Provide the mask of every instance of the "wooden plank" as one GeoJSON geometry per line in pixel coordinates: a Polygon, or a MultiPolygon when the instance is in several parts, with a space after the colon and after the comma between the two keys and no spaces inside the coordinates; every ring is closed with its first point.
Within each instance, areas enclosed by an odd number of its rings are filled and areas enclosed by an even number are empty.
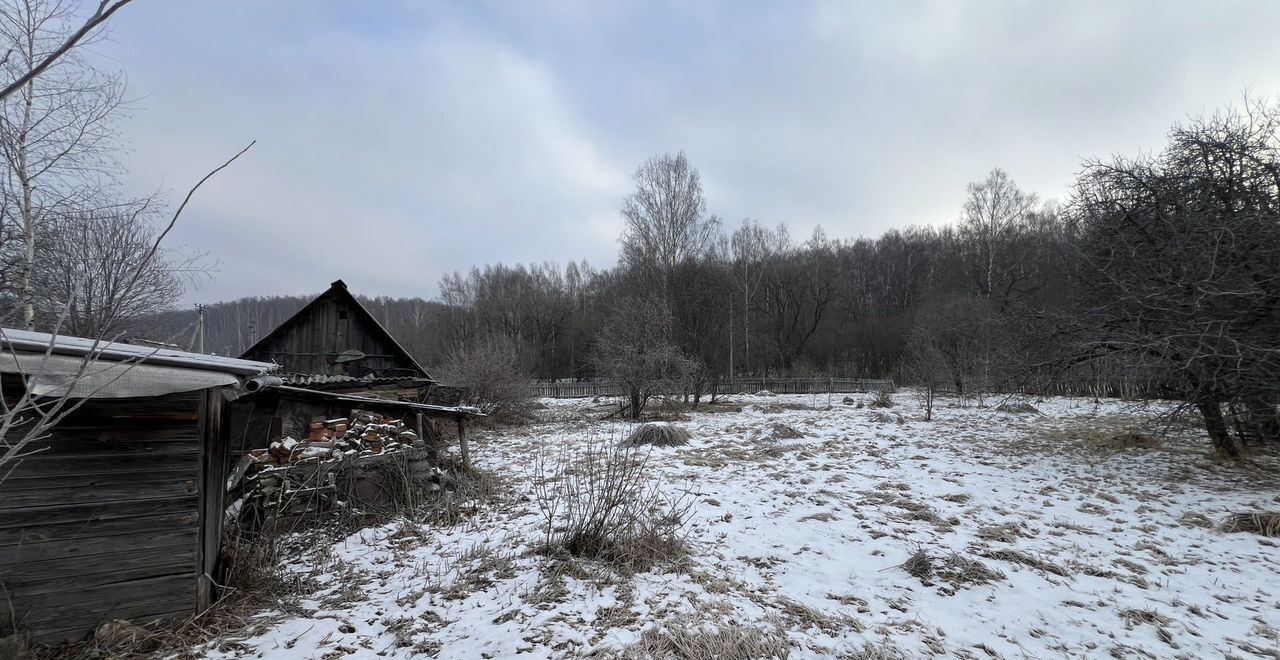
{"type": "Polygon", "coordinates": [[[225,424],[224,416],[231,412],[219,390],[211,389],[206,392],[201,408],[201,469],[199,481],[200,503],[200,521],[195,570],[198,577],[196,585],[196,606],[202,611],[212,605],[215,596],[212,576],[215,572],[216,563],[219,553],[225,509],[224,500],[228,466],[229,442],[229,426],[225,424]]]}
{"type": "Polygon", "coordinates": [[[30,543],[37,543],[87,538],[101,538],[137,532],[140,526],[147,529],[196,529],[197,515],[193,506],[190,511],[140,517],[80,520],[58,524],[40,525],[27,525],[0,530],[0,547],[30,543]]]}
{"type": "Polygon", "coordinates": [[[195,578],[191,571],[182,573],[156,576],[107,584],[68,591],[33,594],[14,601],[14,612],[20,619],[25,614],[28,621],[45,621],[60,615],[67,615],[79,611],[90,612],[106,610],[133,603],[184,600],[194,603],[193,589],[195,578]]]}
{"type": "Polygon", "coordinates": [[[92,474],[73,474],[54,477],[46,476],[12,476],[6,479],[0,489],[3,493],[80,488],[93,488],[126,484],[131,484],[147,488],[155,484],[189,481],[194,477],[190,470],[162,469],[124,472],[92,474]]]}
{"type": "MultiPolygon", "coordinates": [[[[161,452],[131,453],[98,452],[70,455],[57,455],[45,453],[23,458],[15,462],[10,476],[34,476],[41,475],[58,476],[74,474],[103,474],[156,469],[190,469],[192,478],[196,476],[199,463],[198,449],[194,444],[189,447],[183,446],[177,450],[161,452]]],[[[4,492],[4,485],[0,482],[0,492],[4,492]]]]}
{"type": "MultiPolygon", "coordinates": [[[[71,429],[59,427],[48,437],[29,442],[26,448],[71,453],[90,451],[106,451],[129,452],[162,450],[174,443],[187,443],[197,445],[198,435],[196,428],[184,427],[163,429],[110,429],[98,427],[91,429],[71,429]]],[[[11,440],[18,434],[10,434],[11,440]]]]}
{"type": "Polygon", "coordinates": [[[85,613],[62,613],[54,612],[50,618],[32,623],[28,622],[32,642],[36,644],[54,644],[82,639],[88,635],[101,623],[115,619],[125,619],[137,624],[145,624],[153,621],[187,617],[195,613],[194,600],[188,598],[159,602],[145,602],[114,607],[109,610],[85,613]]]}
{"type": "MultiPolygon", "coordinates": [[[[200,533],[195,527],[170,529],[156,529],[106,537],[86,537],[40,542],[27,543],[0,547],[0,572],[4,572],[6,567],[28,562],[55,560],[74,561],[103,554],[124,551],[139,551],[154,548],[171,548],[186,543],[195,544],[200,533]]],[[[137,529],[145,529],[145,522],[139,522],[137,529]]]]}
{"type": "Polygon", "coordinates": [[[195,544],[189,539],[177,539],[171,547],[152,547],[141,549],[121,550],[93,555],[74,562],[59,559],[28,562],[0,568],[0,579],[7,584],[30,584],[37,581],[114,573],[120,571],[154,567],[184,560],[189,567],[194,560],[195,544]]]}
{"type": "Polygon", "coordinates": [[[151,515],[196,512],[197,498],[191,494],[180,497],[142,498],[126,501],[69,505],[64,503],[58,503],[35,507],[0,510],[0,529],[11,529],[20,527],[80,522],[91,520],[108,520],[151,515]]]}
{"type": "Polygon", "coordinates": [[[32,595],[71,591],[113,584],[127,581],[167,575],[185,574],[190,578],[191,584],[195,583],[196,576],[190,572],[190,561],[180,557],[178,561],[116,570],[98,574],[63,577],[52,579],[42,577],[38,578],[29,578],[24,581],[4,582],[4,592],[10,599],[32,595]]]}
{"type": "Polygon", "coordinates": [[[6,487],[0,498],[0,510],[69,504],[107,503],[148,498],[168,498],[197,494],[196,474],[187,480],[143,485],[143,487],[127,484],[106,485],[90,489],[45,489],[26,491],[12,491],[6,487]]]}

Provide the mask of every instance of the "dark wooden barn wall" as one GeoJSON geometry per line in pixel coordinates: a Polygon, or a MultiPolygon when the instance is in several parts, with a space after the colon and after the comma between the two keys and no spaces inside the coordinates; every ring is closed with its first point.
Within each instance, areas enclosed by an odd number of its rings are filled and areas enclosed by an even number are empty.
{"type": "Polygon", "coordinates": [[[197,606],[197,571],[199,536],[198,493],[202,470],[199,414],[204,391],[160,398],[89,401],[35,447],[45,451],[23,459],[0,483],[0,591],[8,600],[0,617],[0,636],[8,633],[14,619],[40,643],[80,638],[103,620],[119,618],[137,621],[192,614],[197,606]]]}
{"type": "Polygon", "coordinates": [[[310,374],[363,376],[371,371],[379,373],[392,369],[418,370],[411,361],[404,359],[399,350],[384,337],[380,331],[370,325],[367,318],[347,300],[335,295],[328,295],[311,307],[307,312],[262,346],[243,357],[248,359],[279,363],[284,372],[310,374]],[[338,354],[350,350],[358,350],[369,356],[353,363],[337,364],[332,361],[338,354]]]}

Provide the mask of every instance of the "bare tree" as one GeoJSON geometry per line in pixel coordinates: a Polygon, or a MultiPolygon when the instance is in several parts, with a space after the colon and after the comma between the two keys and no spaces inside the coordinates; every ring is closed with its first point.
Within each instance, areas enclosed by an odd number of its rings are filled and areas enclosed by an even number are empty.
{"type": "Polygon", "coordinates": [[[696,368],[696,363],[682,353],[673,341],[673,321],[671,313],[665,302],[656,297],[634,298],[624,299],[596,336],[592,359],[596,372],[620,387],[627,398],[631,419],[639,419],[644,407],[654,395],[678,391],[690,371],[696,368]]]}
{"type": "MultiPolygon", "coordinates": [[[[85,40],[75,3],[68,0],[6,0],[0,4],[0,47],[9,52],[0,68],[8,78],[25,81],[0,102],[0,156],[6,169],[0,181],[4,195],[3,220],[16,222],[21,226],[22,249],[19,295],[24,327],[35,328],[35,279],[38,231],[49,218],[78,209],[96,209],[105,204],[99,199],[105,180],[120,169],[115,157],[118,145],[114,121],[120,109],[124,86],[122,73],[94,68],[78,51],[92,40],[85,40]]],[[[99,11],[119,9],[103,5],[99,11]]]]}
{"type": "Polygon", "coordinates": [[[767,261],[777,247],[784,247],[780,238],[785,236],[785,227],[779,227],[778,232],[772,232],[758,223],[745,219],[739,229],[735,230],[730,240],[730,251],[732,256],[733,272],[738,288],[742,296],[743,362],[750,368],[751,307],[755,297],[760,288],[767,261]]]}
{"type": "MultiPolygon", "coordinates": [[[[120,9],[133,0],[100,0],[93,14],[84,19],[78,29],[68,35],[62,44],[47,53],[26,71],[0,89],[0,100],[3,100],[26,85],[34,78],[39,76],[74,48],[90,37],[96,29],[103,24],[120,9]]],[[[14,53],[10,49],[0,60],[0,65],[7,64],[14,53]]]]}
{"type": "Polygon", "coordinates": [[[61,217],[48,222],[40,239],[41,247],[34,285],[37,309],[43,318],[56,319],[62,310],[66,310],[62,331],[81,337],[106,336],[132,327],[140,320],[167,309],[177,301],[187,285],[209,274],[201,253],[161,249],[152,259],[146,259],[146,252],[155,240],[158,230],[138,211],[125,214],[92,212],[61,217]],[[137,277],[132,286],[126,286],[136,273],[137,277]]]}
{"type": "Polygon", "coordinates": [[[660,287],[664,295],[669,291],[669,277],[677,265],[688,259],[702,258],[714,248],[719,235],[719,221],[715,216],[708,217],[698,170],[691,167],[685,154],[681,152],[674,156],[667,154],[652,158],[639,167],[633,176],[636,186],[635,192],[625,198],[622,211],[625,225],[620,239],[621,247],[620,262],[627,267],[644,274],[660,287]]]}
{"type": "Polygon", "coordinates": [[[1079,322],[1079,359],[1114,358],[1158,374],[1165,395],[1180,398],[1199,409],[1217,454],[1229,457],[1240,456],[1240,437],[1252,434],[1271,440],[1278,429],[1277,407],[1280,403],[1280,210],[1280,104],[1246,100],[1243,109],[1230,109],[1173,127],[1168,147],[1158,156],[1091,161],[1080,176],[1069,209],[1073,244],[1079,258],[1079,303],[1071,320],[1079,322]],[[1237,409],[1245,419],[1234,436],[1223,406],[1237,409]]]}
{"type": "Polygon", "coordinates": [[[1025,278],[1025,274],[1012,267],[1006,267],[1008,259],[1017,264],[1018,253],[1011,246],[1038,204],[1037,196],[1021,191],[1005,171],[998,168],[992,170],[984,182],[968,184],[968,196],[963,209],[962,228],[974,251],[969,255],[970,271],[976,294],[988,298],[999,298],[1003,304],[1025,278]]]}

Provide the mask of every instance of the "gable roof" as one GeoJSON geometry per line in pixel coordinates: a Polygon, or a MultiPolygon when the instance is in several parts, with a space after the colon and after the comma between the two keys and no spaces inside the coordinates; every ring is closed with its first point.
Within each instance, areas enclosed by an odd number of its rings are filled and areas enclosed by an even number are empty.
{"type": "Polygon", "coordinates": [[[430,375],[413,357],[358,300],[348,289],[344,281],[340,279],[332,283],[329,289],[319,295],[297,312],[259,340],[252,346],[242,353],[242,357],[250,355],[263,348],[272,340],[286,331],[306,316],[325,299],[335,297],[345,302],[354,313],[370,328],[373,333],[383,339],[403,358],[425,377],[431,379],[430,375]]]}

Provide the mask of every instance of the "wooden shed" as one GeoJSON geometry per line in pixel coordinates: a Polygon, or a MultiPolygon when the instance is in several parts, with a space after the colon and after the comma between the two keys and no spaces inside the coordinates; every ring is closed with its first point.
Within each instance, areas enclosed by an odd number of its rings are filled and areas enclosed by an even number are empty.
{"type": "MultiPolygon", "coordinates": [[[[426,371],[352,294],[342,280],[337,280],[325,291],[243,353],[241,359],[278,363],[282,374],[300,374],[310,376],[340,376],[352,379],[366,378],[392,380],[399,378],[420,379],[428,382],[432,379],[426,371]]],[[[294,382],[293,384],[315,388],[319,383],[294,382]]],[[[334,379],[330,384],[342,385],[342,379],[334,379]]],[[[348,383],[354,388],[360,388],[360,383],[348,383]]]]}
{"type": "MultiPolygon", "coordinates": [[[[46,401],[63,400],[75,408],[16,459],[0,466],[0,614],[0,638],[19,630],[39,644],[80,639],[102,622],[118,618],[139,622],[190,615],[209,606],[213,595],[212,575],[220,538],[226,475],[228,390],[239,391],[246,380],[275,368],[265,363],[6,329],[0,331],[0,363],[5,401],[11,404],[27,393],[46,401]]],[[[7,435],[0,457],[23,432],[21,426],[7,435]]]]}

